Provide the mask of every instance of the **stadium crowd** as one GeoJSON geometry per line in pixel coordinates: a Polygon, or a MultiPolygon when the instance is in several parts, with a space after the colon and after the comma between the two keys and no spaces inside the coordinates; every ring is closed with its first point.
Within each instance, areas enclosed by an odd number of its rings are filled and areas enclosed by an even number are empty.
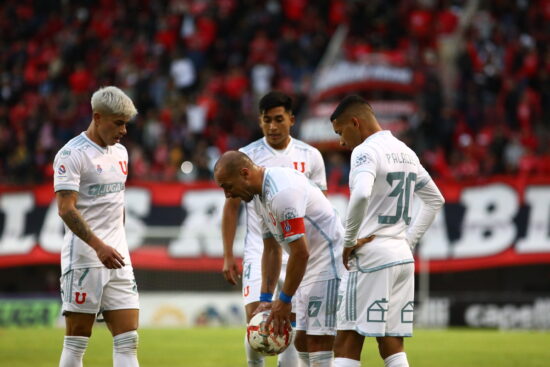
{"type": "MultiPolygon", "coordinates": [[[[294,97],[297,114],[307,98],[312,77],[334,31],[341,23],[350,26],[344,49],[346,57],[355,60],[368,53],[386,52],[404,60],[424,76],[416,97],[419,109],[402,137],[413,146],[435,178],[467,179],[497,174],[550,174],[550,112],[543,107],[550,105],[550,0],[479,1],[477,10],[461,32],[461,46],[450,69],[440,55],[442,40],[458,32],[470,1],[418,0],[387,1],[305,0],[139,0],[117,1],[5,0],[0,6],[0,184],[31,184],[52,181],[52,162],[56,151],[89,124],[91,93],[101,85],[117,85],[132,97],[140,113],[123,141],[130,153],[130,177],[134,180],[191,180],[212,178],[211,163],[224,151],[241,147],[261,135],[257,125],[257,100],[270,89],[278,89],[294,97]],[[193,162],[194,170],[181,170],[183,161],[193,162]]],[[[328,158],[327,171],[345,170],[346,159],[328,158]]]]}

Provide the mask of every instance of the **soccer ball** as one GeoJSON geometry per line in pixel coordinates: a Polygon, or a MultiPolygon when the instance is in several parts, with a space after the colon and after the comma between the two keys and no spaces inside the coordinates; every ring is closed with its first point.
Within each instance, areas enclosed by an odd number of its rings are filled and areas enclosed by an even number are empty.
{"type": "Polygon", "coordinates": [[[252,349],[266,356],[271,356],[276,355],[284,351],[292,342],[293,334],[291,325],[285,324],[284,332],[283,335],[276,335],[275,336],[272,323],[270,326],[268,331],[265,327],[265,323],[270,315],[270,311],[265,311],[257,314],[251,319],[247,327],[247,339],[252,349]]]}

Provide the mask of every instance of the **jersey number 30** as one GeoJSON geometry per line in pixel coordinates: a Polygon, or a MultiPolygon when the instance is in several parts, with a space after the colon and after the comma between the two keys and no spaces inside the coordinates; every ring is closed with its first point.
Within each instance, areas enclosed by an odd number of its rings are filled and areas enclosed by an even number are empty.
{"type": "Polygon", "coordinates": [[[395,187],[389,195],[389,197],[397,197],[397,201],[396,214],[391,216],[384,216],[380,215],[377,221],[381,224],[396,224],[402,217],[407,225],[410,224],[411,218],[409,215],[409,207],[411,191],[411,183],[415,183],[417,177],[416,173],[411,172],[407,174],[401,170],[400,172],[391,172],[387,174],[386,179],[390,186],[394,187],[394,181],[398,181],[395,187]]]}

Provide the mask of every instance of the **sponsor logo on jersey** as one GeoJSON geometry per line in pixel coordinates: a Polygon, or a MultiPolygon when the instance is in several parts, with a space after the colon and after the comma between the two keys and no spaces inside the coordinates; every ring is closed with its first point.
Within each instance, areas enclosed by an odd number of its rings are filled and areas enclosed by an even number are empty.
{"type": "Polygon", "coordinates": [[[125,190],[125,184],[121,182],[117,182],[119,183],[97,184],[89,186],[88,195],[93,196],[99,196],[112,193],[116,193],[125,190]]]}
{"type": "Polygon", "coordinates": [[[58,168],[58,174],[61,175],[65,175],[66,173],[66,169],[64,165],[60,165],[58,168]]]}
{"type": "Polygon", "coordinates": [[[71,152],[70,150],[66,149],[64,150],[62,150],[60,154],[60,158],[65,158],[70,156],[71,152]]]}

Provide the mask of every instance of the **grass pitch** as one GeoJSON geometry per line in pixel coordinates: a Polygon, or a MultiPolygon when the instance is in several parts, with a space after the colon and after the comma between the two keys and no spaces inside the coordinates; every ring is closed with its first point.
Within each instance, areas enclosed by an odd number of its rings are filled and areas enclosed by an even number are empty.
{"type": "MultiPolygon", "coordinates": [[[[415,337],[406,339],[407,354],[412,367],[541,367],[550,365],[550,333],[536,332],[457,329],[441,330],[421,330],[415,330],[415,337]]],[[[192,329],[140,329],[139,361],[142,367],[184,366],[189,367],[223,367],[246,366],[243,349],[244,329],[234,328],[196,328],[192,329]]],[[[64,330],[56,329],[0,329],[0,365],[14,367],[30,366],[35,367],[58,366],[64,330]]],[[[105,327],[96,326],[84,359],[84,366],[111,366],[112,340],[105,327]]],[[[363,350],[362,365],[383,367],[383,363],[378,355],[376,344],[374,338],[367,338],[363,350]]],[[[268,357],[266,367],[276,367],[276,357],[268,357]]]]}

